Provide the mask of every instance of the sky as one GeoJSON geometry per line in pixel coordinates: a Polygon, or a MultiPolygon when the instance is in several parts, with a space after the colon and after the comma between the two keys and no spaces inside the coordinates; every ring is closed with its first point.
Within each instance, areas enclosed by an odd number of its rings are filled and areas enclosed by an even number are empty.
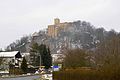
{"type": "Polygon", "coordinates": [[[58,18],[63,22],[71,21],[69,22],[80,20],[89,22],[96,27],[103,27],[107,30],[115,29],[118,33],[120,30],[120,0],[0,0],[0,41],[0,48],[4,48],[11,43],[16,40],[19,39],[23,36],[24,36],[37,32],[42,29],[47,28],[47,25],[52,24],[53,24],[53,20],[54,18],[58,18]]]}

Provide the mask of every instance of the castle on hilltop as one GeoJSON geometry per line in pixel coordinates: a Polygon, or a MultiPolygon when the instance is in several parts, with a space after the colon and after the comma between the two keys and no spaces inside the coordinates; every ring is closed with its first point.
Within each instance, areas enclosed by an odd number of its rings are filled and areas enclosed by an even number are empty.
{"type": "Polygon", "coordinates": [[[54,20],[54,24],[52,25],[48,25],[48,34],[47,32],[48,36],[49,36],[53,38],[58,37],[60,32],[62,31],[66,31],[68,27],[73,26],[73,23],[69,22],[60,23],[60,19],[59,18],[55,18],[54,20]]]}

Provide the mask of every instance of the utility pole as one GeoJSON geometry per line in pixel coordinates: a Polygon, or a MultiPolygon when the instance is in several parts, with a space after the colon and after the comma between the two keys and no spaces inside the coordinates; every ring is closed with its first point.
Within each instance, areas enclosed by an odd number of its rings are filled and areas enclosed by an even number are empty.
{"type": "Polygon", "coordinates": [[[41,66],[41,54],[39,55],[40,57],[40,68],[41,66]]]}

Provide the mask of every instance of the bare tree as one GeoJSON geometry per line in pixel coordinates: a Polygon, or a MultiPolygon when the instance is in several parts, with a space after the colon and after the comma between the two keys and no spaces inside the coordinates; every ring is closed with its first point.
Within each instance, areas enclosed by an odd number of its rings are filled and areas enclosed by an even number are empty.
{"type": "Polygon", "coordinates": [[[115,36],[110,39],[101,44],[100,45],[97,49],[95,54],[97,54],[95,56],[96,62],[99,67],[102,67],[100,69],[107,71],[110,71],[115,72],[120,70],[120,62],[119,64],[120,58],[120,37],[116,36],[115,36]]]}
{"type": "Polygon", "coordinates": [[[87,56],[88,58],[88,54],[84,51],[86,50],[79,49],[76,49],[72,50],[68,50],[65,52],[64,65],[65,67],[70,68],[83,67],[89,66],[88,65],[87,61],[88,62],[87,56]]]}

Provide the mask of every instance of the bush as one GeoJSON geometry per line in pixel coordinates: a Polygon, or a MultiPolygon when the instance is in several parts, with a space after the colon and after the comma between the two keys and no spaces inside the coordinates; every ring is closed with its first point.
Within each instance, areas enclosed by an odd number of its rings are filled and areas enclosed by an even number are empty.
{"type": "Polygon", "coordinates": [[[56,80],[120,80],[120,76],[118,71],[118,73],[107,73],[94,70],[89,70],[75,69],[71,69],[69,70],[65,71],[67,70],[57,72],[53,72],[53,79],[56,80]]]}
{"type": "Polygon", "coordinates": [[[10,69],[9,71],[10,75],[21,75],[23,73],[21,69],[17,68],[13,68],[15,69],[10,69]]]}

